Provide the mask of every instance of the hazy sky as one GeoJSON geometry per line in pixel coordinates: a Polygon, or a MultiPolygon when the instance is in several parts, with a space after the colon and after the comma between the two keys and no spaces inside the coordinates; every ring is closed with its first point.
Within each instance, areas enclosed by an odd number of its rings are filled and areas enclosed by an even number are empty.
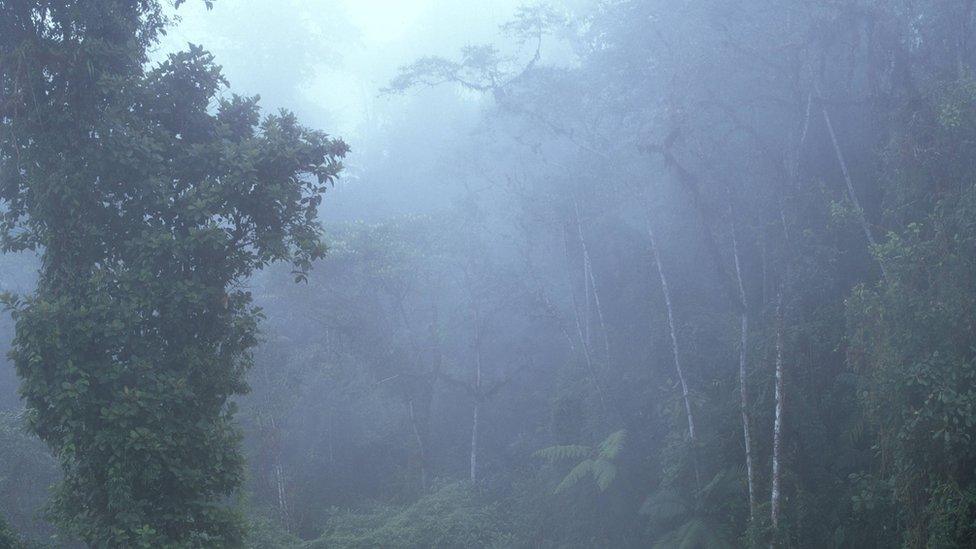
{"type": "Polygon", "coordinates": [[[520,0],[217,0],[214,9],[208,12],[201,1],[190,0],[177,11],[181,21],[172,29],[160,48],[160,54],[185,47],[187,42],[201,44],[214,53],[236,93],[261,94],[265,107],[287,107],[297,112],[308,124],[329,126],[325,129],[355,143],[363,132],[362,123],[398,99],[379,96],[379,90],[396,74],[396,68],[426,54],[453,55],[464,45],[493,41],[499,25],[509,18],[520,0]]]}
{"type": "Polygon", "coordinates": [[[352,147],[340,182],[323,207],[322,216],[330,221],[383,219],[390,216],[432,212],[452,201],[452,190],[462,185],[458,171],[477,159],[459,159],[456,147],[481,119],[475,114],[492,100],[445,86],[430,90],[414,90],[403,96],[380,95],[400,67],[428,54],[455,58],[462,46],[487,43],[508,44],[499,34],[499,25],[509,20],[523,0],[216,0],[213,11],[206,10],[203,0],[189,0],[176,12],[181,21],[171,30],[156,53],[157,59],[190,43],[202,45],[214,54],[235,93],[260,96],[264,109],[288,108],[296,113],[303,124],[341,137],[352,147]]]}

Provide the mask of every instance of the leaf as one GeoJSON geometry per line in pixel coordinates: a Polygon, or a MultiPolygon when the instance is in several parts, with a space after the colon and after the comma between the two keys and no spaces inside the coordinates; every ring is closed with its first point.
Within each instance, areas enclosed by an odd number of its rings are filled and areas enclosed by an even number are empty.
{"type": "Polygon", "coordinates": [[[623,448],[626,436],[626,430],[619,430],[609,435],[600,445],[598,458],[609,461],[615,459],[619,453],[623,448]]]}
{"type": "Polygon", "coordinates": [[[682,515],[688,511],[688,507],[684,499],[676,492],[670,489],[664,489],[647,496],[640,509],[639,513],[647,516],[650,521],[655,522],[664,522],[672,520],[682,515]]]}
{"type": "Polygon", "coordinates": [[[591,472],[594,462],[590,459],[586,459],[575,466],[562,480],[555,489],[555,493],[560,493],[570,488],[579,482],[582,478],[586,476],[591,472]]]}
{"type": "Polygon", "coordinates": [[[595,481],[600,491],[605,491],[613,481],[615,479],[617,472],[617,467],[611,462],[602,459],[598,459],[593,462],[591,468],[595,481]]]}
{"type": "Polygon", "coordinates": [[[558,445],[540,449],[532,454],[533,457],[545,459],[551,463],[572,459],[581,459],[589,456],[592,450],[590,447],[581,445],[558,445]]]}

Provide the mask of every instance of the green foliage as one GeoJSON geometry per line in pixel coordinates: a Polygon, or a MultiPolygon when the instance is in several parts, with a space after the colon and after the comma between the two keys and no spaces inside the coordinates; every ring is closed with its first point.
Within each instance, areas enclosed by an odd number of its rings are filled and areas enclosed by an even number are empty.
{"type": "Polygon", "coordinates": [[[301,540],[283,529],[282,527],[273,521],[263,516],[257,516],[250,519],[248,525],[244,546],[247,549],[297,549],[301,544],[301,540]]]}
{"type": "MultiPolygon", "coordinates": [[[[976,346],[972,319],[976,304],[976,222],[976,187],[972,183],[976,170],[968,161],[937,163],[940,147],[930,146],[915,156],[892,160],[899,185],[893,191],[892,215],[910,219],[901,230],[892,231],[877,253],[889,270],[889,278],[874,288],[860,285],[853,293],[847,307],[852,364],[864,374],[860,401],[875,433],[875,450],[886,462],[866,485],[888,488],[857,496],[856,505],[867,510],[893,499],[904,524],[904,542],[909,546],[954,546],[971,544],[976,538],[971,495],[976,488],[970,472],[976,456],[976,346]],[[953,179],[956,192],[943,192],[920,202],[914,195],[914,186],[953,179]]],[[[915,131],[927,131],[931,142],[973,150],[973,128],[964,129],[945,117],[950,103],[953,121],[974,116],[973,84],[964,81],[930,98],[940,104],[914,119],[915,131]]]]}
{"type": "Polygon", "coordinates": [[[626,436],[626,430],[619,430],[612,433],[598,446],[597,457],[598,460],[609,462],[615,460],[623,449],[626,436]]]}
{"type": "Polygon", "coordinates": [[[600,491],[605,491],[617,476],[617,466],[615,461],[623,448],[626,435],[626,430],[619,430],[612,433],[595,448],[578,445],[561,445],[544,448],[535,452],[533,456],[553,463],[571,460],[581,460],[563,478],[555,488],[555,493],[561,493],[576,485],[585,478],[591,477],[600,491]]]}
{"type": "Polygon", "coordinates": [[[330,520],[322,537],[304,545],[305,549],[389,547],[394,548],[427,547],[436,548],[467,547],[503,547],[512,545],[500,521],[499,503],[486,503],[475,487],[463,482],[446,485],[407,506],[379,506],[364,512],[337,512],[330,520]]]}
{"type": "Polygon", "coordinates": [[[552,463],[555,462],[574,459],[582,459],[590,455],[593,451],[591,447],[580,445],[558,445],[540,449],[533,453],[534,457],[544,459],[552,463]]]}
{"type": "MultiPolygon", "coordinates": [[[[574,19],[544,4],[521,7],[501,29],[512,44],[469,44],[455,57],[424,57],[402,69],[388,91],[445,84],[490,96],[498,109],[472,109],[467,96],[454,107],[483,116],[473,137],[448,136],[476,152],[473,168],[430,146],[431,111],[379,117],[390,128],[404,115],[423,123],[381,147],[392,159],[406,140],[416,143],[423,180],[457,182],[434,201],[395,168],[362,176],[394,179],[427,208],[452,203],[446,213],[335,227],[332,254],[307,273],[324,252],[316,219],[322,194],[340,171],[345,144],[302,126],[288,112],[262,116],[255,99],[228,96],[216,61],[197,45],[152,67],[146,59],[165,23],[159,1],[0,1],[0,233],[4,249],[42,254],[37,292],[6,298],[17,323],[13,353],[31,430],[53,449],[65,475],[51,509],[58,523],[96,547],[976,547],[976,97],[973,2],[631,1],[568,2],[583,13],[574,19]],[[244,392],[262,313],[240,287],[248,276],[276,261],[309,286],[285,289],[272,282],[285,272],[269,269],[261,294],[275,323],[240,419],[230,403],[244,392]],[[236,420],[246,425],[258,509],[281,518],[245,521],[228,502],[244,476],[236,420]],[[675,323],[670,331],[644,225],[649,219],[659,233],[660,262],[668,275],[675,323]],[[735,369],[742,304],[748,321],[744,409],[735,369]],[[462,477],[474,437],[482,481],[429,486],[430,477],[462,477]],[[670,334],[676,334],[691,402],[677,398],[670,334]],[[751,426],[755,505],[748,498],[744,425],[751,426]],[[770,502],[774,458],[781,492],[775,526],[770,502]],[[622,428],[593,446],[566,442],[599,440],[615,422],[622,428]],[[445,174],[423,161],[447,156],[445,174]],[[696,434],[689,436],[685,417],[695,412],[696,434]],[[774,457],[773,421],[782,428],[774,457]],[[470,411],[479,402],[476,431],[470,411]]],[[[0,419],[0,506],[16,530],[24,531],[18,477],[49,475],[51,458],[5,416],[0,419]]],[[[301,74],[307,56],[277,60],[301,74]]],[[[0,544],[20,543],[0,524],[0,544]]]]}
{"type": "Polygon", "coordinates": [[[727,533],[711,524],[699,519],[692,519],[685,523],[675,530],[656,540],[653,546],[656,549],[719,549],[735,547],[735,545],[727,541],[727,533]]]}
{"type": "Polygon", "coordinates": [[[42,442],[27,432],[22,414],[6,413],[0,412],[0,516],[4,516],[13,526],[24,534],[36,539],[51,533],[41,525],[37,517],[48,500],[50,486],[58,481],[57,461],[47,450],[42,442]]]}
{"type": "Polygon", "coordinates": [[[727,520],[735,507],[729,503],[735,502],[743,487],[742,471],[726,469],[717,473],[699,490],[680,491],[673,487],[663,487],[646,497],[639,512],[648,522],[649,530],[656,538],[654,547],[733,547],[735,537],[727,520]]]}
{"type": "Polygon", "coordinates": [[[12,549],[16,549],[20,547],[20,539],[13,531],[2,517],[0,517],[0,547],[12,549]]]}
{"type": "Polygon", "coordinates": [[[0,4],[0,75],[5,95],[25,106],[0,105],[4,137],[0,150],[0,193],[6,204],[1,231],[5,250],[39,249],[43,260],[36,293],[7,299],[17,326],[11,355],[21,380],[30,428],[56,452],[65,476],[51,507],[56,522],[92,545],[138,547],[239,547],[243,529],[239,515],[222,503],[241,483],[243,465],[230,397],[243,393],[260,314],[245,291],[235,288],[253,272],[277,260],[292,263],[298,280],[324,251],[316,214],[324,191],[340,171],[346,144],[301,126],[289,112],[260,118],[256,98],[216,99],[225,82],[211,56],[196,45],[146,70],[147,51],[164,27],[159,1],[48,3],[18,2],[0,4]]]}

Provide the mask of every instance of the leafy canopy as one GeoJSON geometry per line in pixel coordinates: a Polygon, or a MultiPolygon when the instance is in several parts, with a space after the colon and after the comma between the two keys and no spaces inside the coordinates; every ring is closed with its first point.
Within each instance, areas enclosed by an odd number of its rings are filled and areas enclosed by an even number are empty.
{"type": "Polygon", "coordinates": [[[316,212],[326,188],[338,176],[347,147],[342,141],[303,127],[287,111],[261,118],[256,98],[217,97],[226,84],[211,55],[196,45],[148,69],[146,51],[166,28],[159,1],[84,1],[0,1],[0,198],[4,203],[0,237],[4,250],[38,249],[43,259],[37,290],[31,296],[6,298],[17,322],[12,356],[21,379],[31,429],[54,449],[65,474],[51,510],[55,520],[93,546],[161,547],[238,546],[242,535],[238,518],[220,504],[241,483],[242,463],[230,398],[247,390],[244,380],[260,314],[240,285],[252,272],[278,260],[293,263],[298,279],[324,251],[316,212]]]}

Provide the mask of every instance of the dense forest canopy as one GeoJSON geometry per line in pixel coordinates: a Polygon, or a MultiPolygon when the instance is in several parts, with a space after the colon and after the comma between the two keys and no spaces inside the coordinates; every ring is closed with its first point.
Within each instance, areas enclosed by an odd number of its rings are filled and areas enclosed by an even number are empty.
{"type": "Polygon", "coordinates": [[[976,8],[974,0],[554,0],[547,2],[428,0],[185,0],[0,0],[0,287],[7,312],[0,321],[10,360],[0,370],[0,547],[662,547],[972,547],[976,542],[976,8]]]}

